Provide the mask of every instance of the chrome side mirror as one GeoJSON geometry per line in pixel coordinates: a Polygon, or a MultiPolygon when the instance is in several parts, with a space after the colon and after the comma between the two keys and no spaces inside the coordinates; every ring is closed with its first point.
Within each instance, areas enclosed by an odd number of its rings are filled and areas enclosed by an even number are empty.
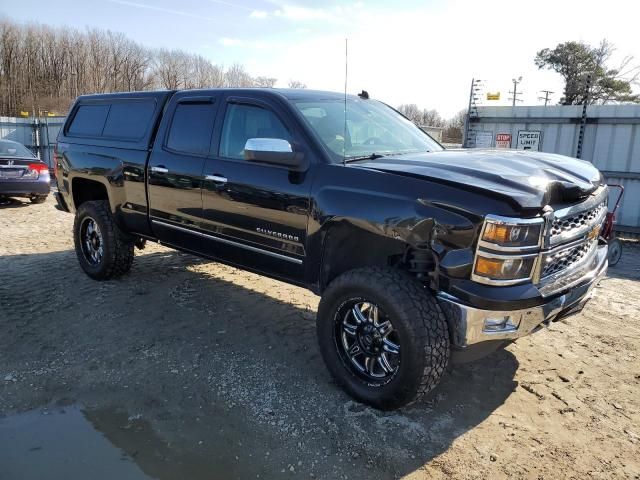
{"type": "Polygon", "coordinates": [[[287,140],[274,138],[251,138],[246,141],[244,149],[244,158],[248,161],[259,162],[277,165],[297,169],[302,165],[303,156],[301,152],[294,152],[291,145],[287,140]]]}

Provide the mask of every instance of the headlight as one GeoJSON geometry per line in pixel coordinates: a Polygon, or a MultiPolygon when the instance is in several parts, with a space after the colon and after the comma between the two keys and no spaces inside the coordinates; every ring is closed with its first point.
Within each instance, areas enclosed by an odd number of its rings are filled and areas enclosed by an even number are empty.
{"type": "Polygon", "coordinates": [[[542,241],[544,222],[543,218],[522,219],[487,215],[483,225],[477,247],[472,274],[472,280],[489,285],[513,285],[531,280],[534,276],[542,241]]]}
{"type": "Polygon", "coordinates": [[[524,257],[520,256],[502,256],[500,257],[486,256],[479,252],[475,263],[474,274],[485,279],[498,281],[495,283],[514,283],[526,280],[530,278],[534,267],[537,255],[532,255],[524,257]]]}
{"type": "Polygon", "coordinates": [[[538,247],[542,230],[542,221],[534,223],[520,224],[510,224],[503,221],[487,218],[485,224],[482,235],[482,241],[502,247],[513,248],[538,247]]]}

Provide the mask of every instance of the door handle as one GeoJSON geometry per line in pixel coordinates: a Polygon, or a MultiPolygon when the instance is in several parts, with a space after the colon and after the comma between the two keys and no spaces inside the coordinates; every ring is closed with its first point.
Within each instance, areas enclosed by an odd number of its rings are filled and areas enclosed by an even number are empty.
{"type": "Polygon", "coordinates": [[[219,175],[216,174],[212,175],[207,175],[205,176],[205,180],[213,181],[213,182],[217,183],[221,183],[223,184],[228,182],[226,181],[228,181],[226,177],[219,175]]]}
{"type": "Polygon", "coordinates": [[[153,166],[152,168],[151,166],[151,171],[155,173],[160,173],[164,174],[169,172],[170,171],[166,168],[162,166],[153,166]]]}

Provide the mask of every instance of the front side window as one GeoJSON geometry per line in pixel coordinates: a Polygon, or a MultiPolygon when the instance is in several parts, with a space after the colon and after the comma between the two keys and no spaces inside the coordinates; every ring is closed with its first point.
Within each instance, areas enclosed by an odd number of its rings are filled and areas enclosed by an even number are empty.
{"type": "Polygon", "coordinates": [[[294,102],[295,107],[300,111],[309,125],[327,147],[335,161],[368,156],[426,152],[442,150],[440,145],[411,122],[386,105],[376,101],[350,98],[346,103],[346,119],[345,115],[345,103],[343,99],[330,99],[314,101],[300,101],[294,102]]]}
{"type": "Polygon", "coordinates": [[[215,117],[215,104],[210,102],[204,102],[200,103],[178,103],[174,113],[170,128],[167,136],[166,147],[171,150],[183,153],[197,155],[207,155],[209,152],[215,117]]]}
{"type": "Polygon", "coordinates": [[[244,146],[249,138],[272,138],[290,141],[291,136],[287,129],[272,111],[254,105],[236,104],[230,104],[227,109],[223,126],[220,147],[220,156],[227,158],[244,159],[244,146]]]}

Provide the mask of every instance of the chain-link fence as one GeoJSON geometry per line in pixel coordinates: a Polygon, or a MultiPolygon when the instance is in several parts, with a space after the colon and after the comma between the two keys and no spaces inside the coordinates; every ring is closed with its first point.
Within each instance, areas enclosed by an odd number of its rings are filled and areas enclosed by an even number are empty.
{"type": "Polygon", "coordinates": [[[12,140],[21,143],[31,150],[36,156],[48,164],[49,168],[53,168],[53,151],[58,134],[64,123],[66,117],[33,117],[27,118],[5,117],[0,117],[0,139],[12,140]]]}

